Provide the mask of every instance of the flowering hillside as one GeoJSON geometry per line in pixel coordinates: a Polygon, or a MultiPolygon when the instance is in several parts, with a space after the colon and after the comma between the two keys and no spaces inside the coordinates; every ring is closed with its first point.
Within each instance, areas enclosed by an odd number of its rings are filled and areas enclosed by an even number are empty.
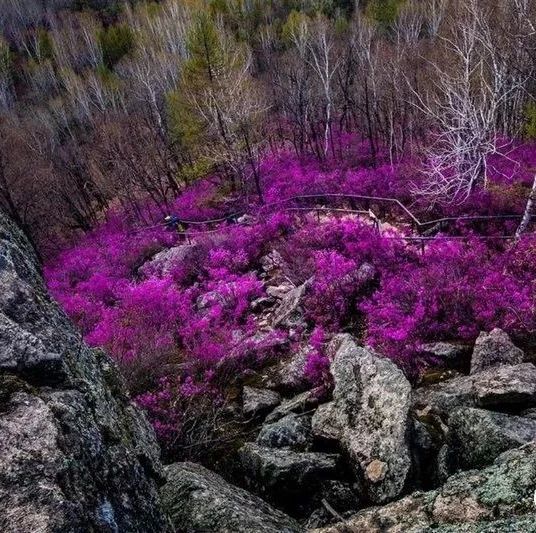
{"type": "MultiPolygon", "coordinates": [[[[197,404],[223,405],[234,382],[305,347],[308,353],[303,377],[316,385],[326,383],[328,360],[322,348],[333,333],[348,330],[396,362],[414,379],[429,365],[442,365],[425,353],[424,344],[438,341],[473,342],[480,331],[500,327],[522,341],[536,326],[535,298],[536,238],[528,235],[516,244],[500,237],[513,234],[520,219],[468,220],[443,225],[424,241],[405,240],[415,234],[407,216],[395,203],[326,197],[281,201],[298,195],[335,193],[398,198],[423,221],[447,215],[521,214],[536,154],[533,147],[519,147],[493,178],[487,190],[476,191],[467,203],[423,211],[410,193],[410,183],[419,177],[409,161],[393,166],[386,162],[370,168],[365,157],[347,157],[344,166],[299,159],[286,151],[265,160],[262,166],[266,206],[248,205],[249,219],[238,224],[225,221],[210,225],[189,226],[189,245],[182,236],[161,226],[131,226],[125,214],[111,212],[105,222],[49,262],[45,270],[50,289],[92,345],[105,347],[119,362],[140,405],[146,409],[163,442],[176,442],[195,397],[197,404]],[[275,250],[280,258],[283,283],[297,286],[312,279],[302,302],[303,320],[292,326],[267,324],[261,309],[263,300],[270,306],[263,260],[275,250]],[[350,210],[369,209],[382,219],[379,230],[368,217],[350,210]],[[334,208],[315,212],[313,206],[334,208]],[[165,255],[166,248],[178,252],[165,255]]],[[[207,179],[193,186],[177,198],[171,210],[184,219],[201,221],[229,212],[230,207],[216,183],[207,179]]]]}

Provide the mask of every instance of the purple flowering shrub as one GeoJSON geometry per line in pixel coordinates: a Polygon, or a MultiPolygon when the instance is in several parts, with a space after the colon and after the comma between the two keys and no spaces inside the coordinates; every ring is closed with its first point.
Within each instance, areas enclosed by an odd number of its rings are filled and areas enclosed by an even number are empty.
{"type": "MultiPolygon", "coordinates": [[[[329,358],[324,349],[333,334],[348,330],[414,375],[426,364],[419,351],[423,343],[441,341],[474,341],[479,331],[499,327],[521,339],[534,331],[536,316],[536,239],[528,235],[516,244],[491,237],[513,234],[517,220],[450,222],[423,248],[400,238],[411,234],[411,226],[397,205],[317,197],[311,204],[370,209],[394,225],[379,232],[366,217],[341,214],[313,214],[285,209],[306,205],[299,201],[281,201],[302,194],[343,193],[399,198],[423,220],[444,216],[522,213],[536,155],[534,147],[515,147],[508,160],[498,158],[490,167],[490,187],[475,192],[464,205],[426,207],[410,195],[411,185],[420,179],[413,160],[394,165],[380,158],[375,168],[349,137],[344,160],[320,164],[313,159],[299,160],[288,151],[267,157],[262,165],[263,189],[267,206],[244,205],[256,219],[251,225],[229,224],[191,227],[192,247],[166,270],[150,262],[159,251],[184,244],[180,237],[159,227],[144,228],[113,212],[100,226],[48,262],[45,273],[51,291],[79,327],[90,344],[103,347],[117,359],[139,404],[146,410],[167,450],[188,450],[196,440],[210,439],[210,426],[218,425],[237,380],[302,345],[309,345],[304,374],[312,384],[330,386],[329,358]],[[305,330],[291,333],[284,328],[267,329],[252,310],[252,302],[266,295],[260,259],[275,249],[284,259],[283,275],[297,286],[312,277],[312,283],[303,300],[305,330]],[[204,428],[189,426],[194,418],[206,421],[204,428]]],[[[192,221],[220,216],[237,207],[229,205],[213,177],[194,184],[175,201],[172,211],[192,221]]]]}
{"type": "Polygon", "coordinates": [[[360,306],[367,318],[367,341],[376,348],[401,363],[411,365],[413,356],[419,352],[419,346],[426,342],[462,340],[472,342],[481,330],[488,330],[493,327],[500,327],[511,333],[524,333],[534,328],[535,310],[535,292],[526,282],[523,276],[516,276],[510,265],[511,257],[508,251],[491,253],[488,247],[477,239],[471,239],[467,242],[453,241],[439,238],[428,246],[423,257],[416,263],[401,265],[400,269],[384,273],[378,290],[360,306]]]}

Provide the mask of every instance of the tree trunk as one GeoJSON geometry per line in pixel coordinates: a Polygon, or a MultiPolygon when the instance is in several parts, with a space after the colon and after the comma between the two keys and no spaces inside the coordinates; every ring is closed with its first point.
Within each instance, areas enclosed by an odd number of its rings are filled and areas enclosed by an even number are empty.
{"type": "Polygon", "coordinates": [[[515,233],[516,241],[520,239],[521,235],[525,232],[530,222],[532,214],[534,204],[536,200],[536,174],[535,174],[532,186],[531,191],[528,198],[523,217],[520,224],[515,233]]]}

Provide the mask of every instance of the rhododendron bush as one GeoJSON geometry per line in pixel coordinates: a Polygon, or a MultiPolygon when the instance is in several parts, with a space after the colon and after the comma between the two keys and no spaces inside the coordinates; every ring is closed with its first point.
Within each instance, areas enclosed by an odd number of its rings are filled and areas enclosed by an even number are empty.
{"type": "MultiPolygon", "coordinates": [[[[380,231],[366,218],[355,214],[290,211],[288,207],[303,207],[302,200],[281,201],[297,195],[336,192],[399,198],[423,220],[445,215],[521,213],[530,174],[523,169],[536,160],[534,149],[518,147],[516,158],[498,162],[489,189],[478,191],[464,204],[423,209],[419,199],[409,196],[410,184],[419,178],[410,161],[394,166],[383,160],[375,169],[364,166],[357,157],[339,165],[298,160],[289,153],[276,154],[262,164],[265,207],[242,204],[254,216],[251,224],[229,224],[191,227],[190,238],[193,244],[164,267],[154,256],[159,252],[185,243],[182,237],[159,226],[147,228],[130,224],[118,213],[110,214],[103,224],[48,262],[46,274],[51,291],[79,326],[89,344],[104,347],[116,358],[141,406],[146,409],[161,439],[170,447],[184,445],[182,433],[199,436],[192,427],[186,431],[194,406],[203,406],[205,417],[215,423],[237,380],[304,345],[309,347],[305,369],[306,378],[314,384],[329,383],[329,360],[323,349],[332,334],[348,330],[415,375],[427,364],[421,353],[423,344],[438,341],[473,342],[480,331],[500,327],[521,339],[535,329],[536,238],[527,236],[517,243],[497,237],[513,233],[517,221],[507,218],[496,221],[464,221],[443,226],[422,247],[404,238],[411,234],[411,225],[395,204],[370,203],[358,206],[338,198],[336,206],[372,209],[391,224],[380,231]],[[252,309],[251,303],[267,295],[260,260],[274,249],[283,258],[283,276],[297,286],[311,278],[311,285],[303,300],[304,327],[291,331],[282,326],[269,328],[252,309]]],[[[202,220],[229,212],[214,180],[198,182],[177,199],[172,209],[185,219],[202,220]]],[[[328,197],[319,196],[312,204],[328,206],[328,197]]]]}

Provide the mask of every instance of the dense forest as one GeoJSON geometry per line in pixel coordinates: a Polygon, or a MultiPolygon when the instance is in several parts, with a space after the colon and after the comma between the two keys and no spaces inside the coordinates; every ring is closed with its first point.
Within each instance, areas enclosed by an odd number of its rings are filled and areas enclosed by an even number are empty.
{"type": "Polygon", "coordinates": [[[236,197],[265,201],[259,166],[264,155],[290,145],[298,157],[313,155],[319,162],[344,159],[342,140],[346,132],[358,133],[355,143],[367,142],[367,165],[374,167],[383,153],[393,162],[414,157],[424,162],[419,170],[426,175],[415,192],[430,204],[461,201],[486,178],[488,160],[511,140],[536,135],[536,108],[534,102],[534,6],[527,0],[476,2],[373,0],[364,3],[347,0],[237,0],[142,2],[123,3],[111,0],[5,0],[0,17],[0,45],[1,175],[0,202],[34,240],[44,245],[52,234],[91,229],[110,207],[120,205],[130,217],[143,218],[141,205],[149,200],[164,207],[190,183],[208,174],[219,175],[236,197]]]}

